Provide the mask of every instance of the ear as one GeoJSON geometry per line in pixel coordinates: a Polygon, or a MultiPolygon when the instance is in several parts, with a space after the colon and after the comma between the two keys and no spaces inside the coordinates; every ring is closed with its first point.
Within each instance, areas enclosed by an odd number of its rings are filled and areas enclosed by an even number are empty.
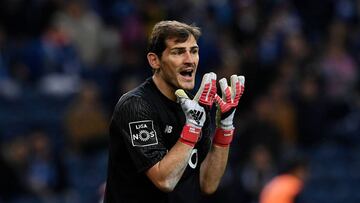
{"type": "Polygon", "coordinates": [[[150,51],[147,55],[148,62],[150,66],[154,69],[159,69],[160,67],[160,61],[158,57],[155,53],[151,52],[150,51]]]}

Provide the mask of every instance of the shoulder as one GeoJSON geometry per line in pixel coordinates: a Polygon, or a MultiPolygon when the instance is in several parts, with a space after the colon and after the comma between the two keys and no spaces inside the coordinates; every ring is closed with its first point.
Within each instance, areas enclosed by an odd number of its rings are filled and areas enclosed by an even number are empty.
{"type": "Polygon", "coordinates": [[[132,112],[148,110],[151,108],[149,103],[143,95],[133,92],[129,92],[125,94],[120,98],[115,107],[114,113],[125,112],[132,112]]]}
{"type": "Polygon", "coordinates": [[[147,80],[136,88],[128,92],[121,96],[116,105],[114,109],[113,116],[116,118],[121,117],[126,120],[131,119],[129,118],[149,117],[154,114],[154,111],[156,111],[156,102],[154,102],[154,98],[156,98],[156,94],[154,97],[153,91],[151,86],[147,80]]]}
{"type": "Polygon", "coordinates": [[[134,89],[122,95],[120,99],[118,101],[116,105],[115,110],[124,108],[135,107],[141,105],[149,105],[149,102],[146,101],[148,100],[147,98],[151,87],[150,87],[148,83],[149,83],[147,79],[146,81],[134,89]]]}

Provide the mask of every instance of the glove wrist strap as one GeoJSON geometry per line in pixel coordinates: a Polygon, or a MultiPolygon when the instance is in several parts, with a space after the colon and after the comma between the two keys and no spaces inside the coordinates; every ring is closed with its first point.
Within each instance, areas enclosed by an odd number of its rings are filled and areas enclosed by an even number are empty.
{"type": "Polygon", "coordinates": [[[197,142],[201,132],[201,128],[197,127],[187,124],[184,125],[179,141],[183,142],[183,143],[188,145],[192,147],[194,147],[196,143],[197,142]]]}
{"type": "Polygon", "coordinates": [[[233,137],[234,129],[228,129],[216,128],[215,133],[215,135],[213,139],[213,144],[217,145],[218,146],[224,147],[228,147],[232,141],[233,137]]]}
{"type": "Polygon", "coordinates": [[[232,125],[226,125],[221,124],[217,125],[217,128],[222,129],[227,131],[231,131],[232,130],[233,131],[234,130],[234,126],[232,125]]]}

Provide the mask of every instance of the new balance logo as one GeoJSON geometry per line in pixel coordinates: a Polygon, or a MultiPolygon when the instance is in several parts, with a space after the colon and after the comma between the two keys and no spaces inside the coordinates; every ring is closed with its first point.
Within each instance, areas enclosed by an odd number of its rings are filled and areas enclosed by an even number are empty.
{"type": "Polygon", "coordinates": [[[172,133],[172,131],[173,127],[169,125],[166,125],[164,132],[168,134],[172,133]]]}
{"type": "Polygon", "coordinates": [[[200,124],[200,121],[204,113],[204,112],[196,110],[190,110],[189,112],[192,117],[197,123],[198,124],[200,124]]]}

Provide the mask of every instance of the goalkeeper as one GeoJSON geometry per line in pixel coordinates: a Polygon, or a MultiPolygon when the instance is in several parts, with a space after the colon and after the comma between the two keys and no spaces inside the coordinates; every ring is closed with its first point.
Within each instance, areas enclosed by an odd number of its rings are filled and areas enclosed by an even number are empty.
{"type": "Polygon", "coordinates": [[[149,64],[153,70],[153,76],[135,89],[123,95],[115,107],[110,126],[110,135],[108,173],[104,201],[109,203],[130,202],[198,202],[201,194],[211,194],[215,192],[226,168],[230,144],[232,140],[234,130],[233,121],[234,114],[240,98],[244,90],[244,76],[231,75],[229,87],[226,79],[219,80],[221,96],[217,95],[215,73],[208,73],[204,75],[199,89],[193,98],[186,92],[194,88],[195,78],[199,60],[199,48],[197,42],[200,35],[200,28],[175,21],[161,21],[155,25],[150,37],[147,57],[149,64]],[[215,135],[211,136],[209,111],[215,102],[217,110],[215,135]]]}

